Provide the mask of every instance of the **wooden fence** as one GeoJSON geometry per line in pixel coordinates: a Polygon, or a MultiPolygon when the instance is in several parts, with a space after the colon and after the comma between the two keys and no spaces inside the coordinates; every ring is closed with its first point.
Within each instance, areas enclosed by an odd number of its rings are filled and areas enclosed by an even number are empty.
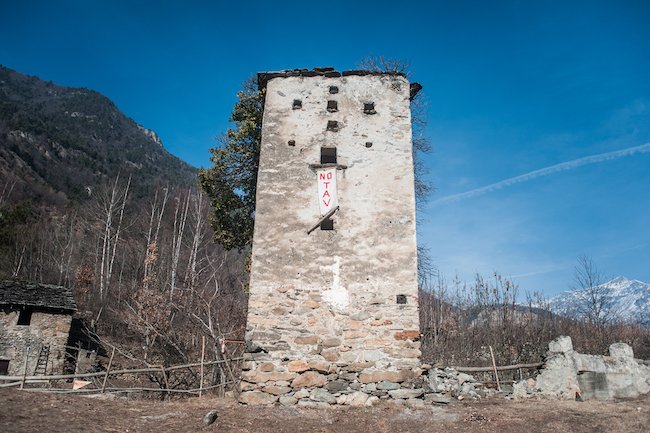
{"type": "MultiPolygon", "coordinates": [[[[236,358],[193,363],[173,366],[151,366],[143,368],[111,370],[114,350],[105,371],[89,373],[46,375],[36,375],[28,376],[25,371],[23,375],[0,375],[0,388],[17,386],[27,391],[38,392],[83,393],[128,392],[139,392],[143,391],[160,392],[165,394],[178,393],[202,395],[205,391],[217,388],[225,390],[226,386],[238,384],[238,380],[235,376],[231,363],[242,360],[243,358],[236,358]],[[162,387],[157,388],[139,387],[114,387],[108,385],[108,378],[123,375],[162,374],[162,387]],[[199,388],[177,389],[169,386],[168,376],[171,372],[199,368],[199,388]],[[68,380],[76,379],[101,379],[101,384],[97,383],[94,388],[81,388],[77,389],[65,388],[25,388],[25,384],[46,384],[51,385],[51,381],[68,380]],[[227,375],[229,379],[216,384],[204,385],[204,371],[207,366],[219,366],[222,372],[222,377],[227,375]]],[[[232,387],[237,393],[238,386],[232,387]]]]}

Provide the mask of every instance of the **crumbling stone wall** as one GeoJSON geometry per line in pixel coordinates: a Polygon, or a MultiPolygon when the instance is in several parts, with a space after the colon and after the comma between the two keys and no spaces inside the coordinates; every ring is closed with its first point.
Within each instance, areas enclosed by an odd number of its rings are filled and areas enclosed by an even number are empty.
{"type": "Polygon", "coordinates": [[[535,380],[524,381],[515,385],[514,393],[516,397],[523,397],[539,395],[550,398],[571,399],[588,399],[609,400],[614,398],[633,397],[650,392],[650,367],[643,362],[634,358],[632,348],[624,343],[613,343],[609,349],[609,356],[600,356],[581,354],[573,350],[571,338],[567,336],[562,336],[549,343],[549,349],[544,367],[535,380]]]}
{"type": "Polygon", "coordinates": [[[290,402],[315,393],[318,400],[330,401],[342,390],[355,391],[374,386],[388,397],[399,398],[415,387],[401,385],[421,375],[420,361],[414,186],[410,115],[410,86],[405,76],[390,74],[369,75],[329,73],[315,76],[278,76],[267,81],[257,194],[256,217],[252,257],[249,309],[246,340],[248,349],[244,366],[241,401],[248,403],[290,402]],[[333,217],[334,230],[306,231],[320,219],[316,170],[320,162],[321,148],[336,148],[338,211],[333,217]]]}
{"type": "Polygon", "coordinates": [[[30,325],[17,325],[19,312],[15,310],[7,309],[0,311],[0,359],[9,360],[9,375],[23,375],[25,355],[28,354],[27,375],[33,375],[42,345],[50,346],[47,370],[48,374],[62,372],[65,355],[65,349],[72,319],[71,314],[49,312],[36,310],[32,312],[30,325]]]}

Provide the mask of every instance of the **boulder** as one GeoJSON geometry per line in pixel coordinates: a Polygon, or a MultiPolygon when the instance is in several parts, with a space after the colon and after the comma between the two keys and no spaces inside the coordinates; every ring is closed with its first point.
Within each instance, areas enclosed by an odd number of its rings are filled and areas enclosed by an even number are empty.
{"type": "Polygon", "coordinates": [[[569,352],[573,351],[572,341],[569,336],[561,336],[553,340],[549,344],[549,353],[561,353],[565,354],[569,352]]]}
{"type": "Polygon", "coordinates": [[[203,419],[203,423],[206,425],[210,425],[214,423],[217,419],[218,418],[218,414],[217,410],[211,410],[205,415],[203,419]]]}
{"type": "Polygon", "coordinates": [[[630,358],[634,359],[633,349],[627,343],[614,343],[610,345],[609,350],[610,356],[619,357],[630,358]]]}

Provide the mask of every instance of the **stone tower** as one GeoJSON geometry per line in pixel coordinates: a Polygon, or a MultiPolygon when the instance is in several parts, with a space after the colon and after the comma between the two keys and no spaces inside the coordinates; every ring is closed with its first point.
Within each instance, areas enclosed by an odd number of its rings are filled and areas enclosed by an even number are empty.
{"type": "Polygon", "coordinates": [[[337,72],[330,68],[258,73],[260,88],[266,88],[258,180],[245,357],[241,401],[251,403],[294,402],[305,399],[342,403],[354,391],[375,390],[374,396],[388,398],[420,373],[420,361],[415,208],[410,101],[421,86],[409,83],[403,74],[360,71],[337,72]],[[377,383],[387,382],[392,389],[377,393],[377,383]]]}

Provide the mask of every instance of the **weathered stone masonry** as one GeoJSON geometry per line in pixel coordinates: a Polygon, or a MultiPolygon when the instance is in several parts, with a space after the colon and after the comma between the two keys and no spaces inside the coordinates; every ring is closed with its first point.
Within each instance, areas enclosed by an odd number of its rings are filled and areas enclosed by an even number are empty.
{"type": "Polygon", "coordinates": [[[40,358],[44,364],[38,373],[43,374],[61,373],[64,365],[66,346],[73,314],[76,307],[71,291],[66,288],[52,285],[9,281],[0,281],[0,360],[9,375],[23,375],[25,358],[27,354],[27,375],[34,375],[37,371],[37,364],[43,347],[47,347],[47,355],[40,358]]]}
{"type": "Polygon", "coordinates": [[[374,389],[374,398],[409,398],[420,392],[411,382],[421,374],[420,359],[415,224],[415,210],[410,105],[412,87],[403,75],[354,71],[341,73],[328,69],[259,74],[260,84],[266,88],[250,287],[246,361],[244,366],[241,401],[249,403],[289,403],[313,401],[342,404],[354,396],[362,401],[361,389],[374,389]],[[336,167],[336,196],[339,208],[322,226],[307,234],[323,215],[317,183],[317,169],[336,167]]]}

